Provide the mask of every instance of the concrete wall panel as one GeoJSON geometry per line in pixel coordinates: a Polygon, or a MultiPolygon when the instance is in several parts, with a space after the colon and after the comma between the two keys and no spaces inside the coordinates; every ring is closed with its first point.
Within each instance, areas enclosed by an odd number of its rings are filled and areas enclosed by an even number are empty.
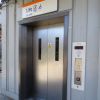
{"type": "Polygon", "coordinates": [[[86,98],[84,99],[89,100],[97,100],[97,96],[98,92],[97,94],[98,84],[98,60],[99,56],[98,58],[99,52],[99,35],[100,29],[99,24],[100,24],[99,20],[100,16],[99,18],[99,13],[100,9],[99,11],[100,6],[99,4],[99,0],[88,0],[88,24],[87,29],[88,27],[87,34],[87,57],[86,61],[87,59],[86,72],[86,92],[85,94],[86,98]]]}
{"type": "Polygon", "coordinates": [[[15,10],[14,9],[15,5],[11,4],[11,6],[10,4],[8,10],[9,8],[9,14],[7,15],[9,15],[8,19],[9,17],[7,25],[8,24],[9,25],[8,29],[9,27],[8,32],[8,36],[7,34],[8,38],[7,36],[8,40],[7,38],[8,42],[7,40],[8,44],[6,45],[8,45],[7,52],[7,64],[8,70],[7,70],[9,74],[8,75],[8,87],[9,85],[8,90],[11,92],[15,92],[15,78],[16,74],[15,67],[15,57],[14,59],[15,53],[15,47],[14,49],[15,45],[15,33],[16,35],[15,30],[15,18],[14,13],[15,15],[15,10]]]}
{"type": "Polygon", "coordinates": [[[7,68],[6,63],[6,8],[2,8],[2,34],[3,32],[2,37],[2,91],[6,90],[6,75],[7,77],[6,70],[6,66],[7,68]]]}
{"type": "Polygon", "coordinates": [[[85,89],[84,91],[80,91],[72,89],[71,96],[71,100],[97,100],[97,95],[98,79],[98,56],[99,52],[98,54],[99,37],[98,39],[99,33],[99,21],[98,23],[99,17],[99,0],[75,0],[73,3],[73,42],[85,42],[87,43],[86,60],[86,68],[85,85],[85,89]]]}

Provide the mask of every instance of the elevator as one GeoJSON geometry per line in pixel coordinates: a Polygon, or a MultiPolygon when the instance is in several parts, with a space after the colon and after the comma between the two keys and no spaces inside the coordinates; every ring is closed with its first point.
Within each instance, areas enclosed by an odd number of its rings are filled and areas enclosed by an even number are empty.
{"type": "Polygon", "coordinates": [[[36,100],[66,100],[67,98],[67,71],[68,61],[67,63],[68,57],[68,33],[67,35],[68,29],[68,16],[64,16],[63,14],[56,14],[53,19],[52,15],[48,16],[51,18],[45,17],[45,21],[43,16],[43,20],[36,17],[36,21],[34,18],[34,21],[24,24],[21,25],[20,44],[20,87],[19,94],[20,100],[31,100],[29,99],[36,100]]]}
{"type": "MultiPolygon", "coordinates": [[[[63,84],[63,50],[64,32],[64,25],[63,23],[59,23],[59,24],[48,25],[40,27],[37,27],[33,32],[33,60],[34,64],[33,65],[35,73],[34,77],[35,83],[35,95],[34,99],[37,100],[62,100],[63,84]]],[[[34,82],[33,83],[34,85],[34,82]]]]}

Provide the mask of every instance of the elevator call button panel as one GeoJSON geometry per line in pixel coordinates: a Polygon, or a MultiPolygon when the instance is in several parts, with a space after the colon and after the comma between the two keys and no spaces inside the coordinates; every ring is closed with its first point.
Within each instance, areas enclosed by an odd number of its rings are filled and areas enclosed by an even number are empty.
{"type": "Polygon", "coordinates": [[[73,48],[72,53],[72,88],[75,89],[79,90],[84,91],[85,79],[85,61],[86,47],[86,43],[84,42],[75,42],[74,41],[73,46],[72,50],[73,48]]]}

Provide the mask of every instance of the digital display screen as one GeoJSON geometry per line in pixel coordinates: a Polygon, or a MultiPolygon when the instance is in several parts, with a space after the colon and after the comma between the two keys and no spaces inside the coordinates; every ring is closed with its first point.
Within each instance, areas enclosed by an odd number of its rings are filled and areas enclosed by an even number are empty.
{"type": "Polygon", "coordinates": [[[75,49],[79,49],[82,50],[83,48],[83,46],[75,46],[75,49]]]}

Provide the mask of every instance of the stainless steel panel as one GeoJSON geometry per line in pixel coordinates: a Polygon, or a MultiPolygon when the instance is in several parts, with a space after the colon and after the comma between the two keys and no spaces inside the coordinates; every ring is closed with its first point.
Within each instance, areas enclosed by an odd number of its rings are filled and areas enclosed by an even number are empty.
{"type": "Polygon", "coordinates": [[[33,46],[34,47],[33,50],[34,54],[33,52],[34,60],[34,66],[32,67],[36,67],[34,69],[34,74],[35,72],[34,76],[35,84],[34,82],[35,86],[34,85],[35,89],[34,91],[35,97],[35,99],[38,100],[42,100],[40,99],[44,100],[48,100],[46,99],[47,97],[47,27],[43,27],[39,28],[38,27],[35,31],[34,29],[33,46]],[[40,38],[41,40],[41,57],[40,57],[41,59],[38,58],[38,44],[40,38]]]}
{"type": "Polygon", "coordinates": [[[62,24],[53,24],[55,25],[50,25],[38,28],[33,31],[34,36],[33,43],[33,60],[34,66],[33,64],[34,70],[34,83],[32,84],[35,84],[33,88],[34,88],[34,99],[37,100],[62,100],[63,86],[63,47],[64,29],[64,25],[62,24]],[[58,59],[56,60],[55,54],[56,52],[56,37],[59,41],[59,45],[57,51],[59,51],[58,59]],[[38,45],[40,38],[41,40],[41,58],[38,54],[38,45]]]}
{"type": "Polygon", "coordinates": [[[63,82],[63,43],[64,29],[64,25],[62,24],[56,24],[54,25],[50,25],[48,29],[48,44],[50,44],[50,46],[48,48],[48,100],[62,100],[63,82]],[[59,61],[55,61],[55,41],[58,36],[59,40],[59,61]]]}
{"type": "Polygon", "coordinates": [[[26,99],[31,97],[33,93],[32,87],[33,85],[33,69],[32,71],[33,67],[33,54],[32,56],[33,52],[32,48],[33,46],[33,40],[32,42],[33,38],[32,39],[33,35],[33,28],[29,27],[27,29],[27,26],[20,27],[21,29],[21,33],[19,37],[20,42],[19,40],[20,45],[19,43],[20,49],[19,53],[20,57],[19,55],[20,59],[20,91],[19,96],[20,100],[26,100],[26,99]]]}

